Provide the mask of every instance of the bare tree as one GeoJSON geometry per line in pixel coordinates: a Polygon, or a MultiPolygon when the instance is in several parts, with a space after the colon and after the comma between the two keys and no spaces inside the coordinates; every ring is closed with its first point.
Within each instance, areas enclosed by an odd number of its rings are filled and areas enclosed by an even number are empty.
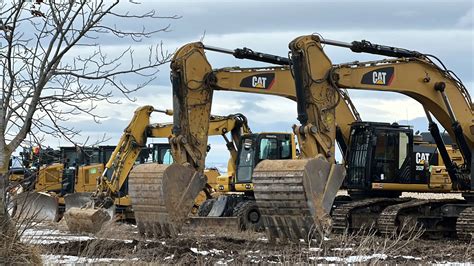
{"type": "MultiPolygon", "coordinates": [[[[13,0],[8,3],[0,0],[0,79],[2,90],[0,97],[0,191],[4,190],[10,156],[28,136],[40,142],[42,134],[48,134],[65,138],[72,141],[78,133],[76,129],[65,126],[63,122],[75,115],[87,115],[97,119],[96,106],[101,103],[116,103],[114,96],[118,94],[132,100],[130,94],[142,88],[155,78],[157,67],[169,61],[171,55],[163,51],[161,44],[145,47],[140,43],[143,39],[152,37],[159,33],[168,31],[169,25],[166,19],[176,19],[176,16],[161,17],[152,9],[140,13],[141,5],[134,9],[137,13],[125,9],[119,1],[69,0],[29,0],[13,0]],[[108,49],[103,42],[120,44],[120,51],[108,49]],[[132,47],[122,45],[128,43],[142,47],[137,55],[132,47]],[[134,77],[135,84],[131,85],[125,81],[134,77]],[[154,29],[144,27],[145,23],[153,25],[154,29]]],[[[4,211],[4,193],[0,193],[0,222],[7,217],[4,211]]],[[[136,3],[130,1],[124,3],[129,6],[136,3]]]]}

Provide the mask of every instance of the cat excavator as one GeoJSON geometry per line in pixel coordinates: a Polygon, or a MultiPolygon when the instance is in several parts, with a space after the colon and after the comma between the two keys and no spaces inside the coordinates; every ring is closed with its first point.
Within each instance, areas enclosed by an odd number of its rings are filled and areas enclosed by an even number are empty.
{"type": "MultiPolygon", "coordinates": [[[[180,48],[174,56],[171,66],[173,93],[173,129],[170,141],[174,162],[171,166],[157,166],[141,165],[134,168],[130,174],[130,192],[133,206],[136,198],[137,203],[144,202],[143,190],[152,179],[154,186],[147,189],[154,197],[146,203],[149,208],[135,209],[138,227],[141,232],[151,236],[166,237],[176,236],[187,219],[194,197],[205,187],[206,179],[203,173],[209,122],[213,91],[218,90],[276,95],[295,100],[297,95],[288,59],[272,55],[259,53],[246,48],[242,49],[230,50],[204,45],[200,43],[190,43],[180,48]],[[213,70],[205,55],[205,49],[234,55],[236,58],[249,59],[278,64],[278,66],[255,68],[226,68],[213,70]]],[[[290,207],[298,209],[303,203],[300,196],[285,195],[286,189],[298,193],[304,189],[303,182],[315,183],[318,178],[331,179],[337,175],[343,176],[344,170],[342,166],[329,163],[327,158],[317,156],[305,146],[308,140],[298,136],[301,153],[300,157],[308,159],[291,160],[285,159],[264,160],[258,163],[251,173],[255,186],[254,191],[275,188],[281,190],[277,195],[290,207]],[[271,184],[264,180],[265,169],[285,173],[281,180],[271,184]],[[321,169],[315,176],[313,169],[321,169]]],[[[333,111],[338,113],[338,122],[328,117],[326,123],[335,123],[329,134],[333,134],[338,140],[340,148],[344,151],[349,137],[349,126],[352,122],[360,120],[359,116],[346,93],[341,90],[336,92],[330,100],[324,103],[333,111]]],[[[334,179],[338,183],[327,189],[313,187],[311,193],[317,196],[313,205],[316,212],[323,214],[329,213],[333,202],[326,204],[323,211],[321,202],[326,198],[334,198],[342,180],[334,179]]],[[[331,141],[331,146],[326,149],[331,161],[335,160],[335,143],[331,141]]],[[[255,195],[259,208],[265,208],[255,195]]],[[[327,136],[321,136],[328,141],[327,136]]]]}
{"type": "MultiPolygon", "coordinates": [[[[406,95],[422,104],[429,124],[429,130],[445,166],[430,167],[426,176],[420,178],[415,175],[416,166],[410,156],[413,145],[413,131],[405,126],[364,122],[352,124],[349,144],[346,155],[347,176],[345,182],[350,194],[355,198],[363,198],[341,206],[333,210],[333,227],[337,230],[357,230],[363,225],[374,223],[379,232],[385,234],[402,231],[414,226],[422,228],[426,236],[435,238],[456,236],[461,239],[470,239],[474,232],[474,202],[473,192],[474,186],[472,152],[474,148],[474,114],[472,100],[467,89],[455,73],[447,69],[443,63],[435,56],[401,48],[375,44],[365,41],[348,43],[324,39],[318,36],[312,35],[299,37],[290,43],[291,59],[293,63],[297,87],[299,118],[304,122],[306,116],[310,116],[310,112],[302,107],[308,106],[309,93],[321,82],[327,82],[334,90],[349,89],[396,92],[406,95]],[[366,62],[355,62],[335,65],[321,63],[322,58],[327,58],[322,45],[331,45],[347,48],[357,53],[367,53],[386,56],[391,58],[366,62]],[[442,193],[461,193],[465,200],[447,199],[420,199],[398,198],[401,193],[406,191],[442,193]],[[447,132],[456,145],[456,149],[447,149],[443,138],[433,116],[447,132]]],[[[328,185],[321,182],[319,186],[328,185]]]]}
{"type": "MultiPolygon", "coordinates": [[[[92,196],[92,201],[90,194],[71,194],[66,199],[66,205],[68,209],[64,216],[69,230],[73,232],[87,232],[94,233],[99,231],[104,223],[112,218],[115,210],[122,209],[122,215],[133,217],[141,228],[142,216],[151,214],[155,211],[154,206],[149,204],[150,199],[161,193],[154,190],[157,186],[156,179],[151,178],[145,174],[140,176],[145,182],[138,193],[132,184],[134,180],[128,176],[132,168],[149,168],[154,169],[166,167],[163,163],[165,157],[172,158],[169,154],[170,147],[168,143],[159,144],[159,149],[153,148],[153,163],[149,163],[134,165],[141,150],[146,144],[148,138],[166,138],[170,136],[173,124],[169,123],[150,124],[150,116],[152,112],[160,112],[170,115],[172,110],[157,110],[150,106],[144,106],[137,109],[108,162],[102,175],[99,179],[96,191],[92,196]]],[[[225,194],[231,192],[247,192],[253,189],[250,177],[255,163],[262,159],[280,158],[293,158],[295,153],[295,145],[293,136],[288,133],[252,133],[248,126],[246,117],[241,114],[235,114],[227,116],[210,116],[206,135],[210,136],[219,135],[223,136],[230,154],[227,175],[220,175],[216,169],[207,169],[203,172],[207,178],[207,182],[203,188],[204,195],[196,195],[193,201],[200,204],[207,198],[215,201],[215,208],[211,208],[207,212],[221,213],[215,217],[221,216],[226,204],[222,205],[216,204],[221,201],[213,199],[214,193],[225,194]],[[256,155],[265,157],[252,159],[256,155]],[[231,139],[227,138],[227,133],[231,134],[231,139]],[[252,160],[246,159],[251,156],[252,160]]],[[[253,217],[255,208],[247,204],[240,204],[245,201],[241,198],[232,201],[236,208],[240,207],[240,211],[246,210],[253,217]]],[[[234,223],[235,219],[219,219],[219,223],[225,222],[234,223]]],[[[197,224],[202,223],[202,219],[198,219],[197,224]]],[[[224,204],[228,200],[223,197],[224,204]]]]}

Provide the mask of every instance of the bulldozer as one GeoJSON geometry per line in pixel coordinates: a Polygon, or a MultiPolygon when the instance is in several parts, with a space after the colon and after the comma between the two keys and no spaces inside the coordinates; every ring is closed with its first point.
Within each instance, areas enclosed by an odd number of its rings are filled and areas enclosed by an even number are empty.
{"type": "Polygon", "coordinates": [[[10,193],[11,200],[10,207],[10,214],[15,217],[23,219],[27,218],[44,221],[59,221],[65,209],[64,196],[70,193],[92,191],[95,187],[95,179],[103,170],[103,165],[97,161],[97,158],[91,160],[96,150],[90,147],[60,147],[59,151],[51,148],[42,149],[39,147],[25,148],[21,154],[23,158],[23,166],[22,170],[23,176],[15,181],[11,182],[10,191],[15,193],[10,193]]]}

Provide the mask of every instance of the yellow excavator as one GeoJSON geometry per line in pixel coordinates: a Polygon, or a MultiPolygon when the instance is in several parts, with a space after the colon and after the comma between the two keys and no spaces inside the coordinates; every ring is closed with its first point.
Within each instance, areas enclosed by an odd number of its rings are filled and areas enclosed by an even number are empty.
{"type": "MultiPolygon", "coordinates": [[[[130,193],[133,206],[136,198],[138,203],[143,202],[143,190],[149,184],[149,180],[154,180],[156,186],[146,188],[155,197],[147,202],[147,207],[135,211],[139,230],[149,235],[160,236],[173,236],[177,234],[188,217],[194,198],[204,186],[206,182],[205,177],[202,172],[204,168],[205,153],[209,120],[212,101],[212,94],[214,90],[222,90],[277,95],[296,100],[294,85],[288,59],[266,54],[258,53],[248,49],[227,50],[215,47],[205,46],[201,43],[192,43],[184,46],[178,50],[171,63],[172,74],[174,111],[173,120],[173,134],[170,141],[174,162],[171,166],[157,166],[143,165],[135,167],[130,174],[130,193]],[[204,49],[232,54],[238,58],[245,58],[280,64],[280,66],[265,68],[228,68],[213,70],[205,56],[204,49]]],[[[334,106],[339,114],[337,123],[340,127],[334,127],[333,133],[338,136],[340,146],[344,151],[349,135],[349,124],[358,120],[358,114],[345,93],[341,90],[334,98],[334,106]]],[[[315,167],[319,164],[324,164],[322,159],[296,161],[293,165],[292,160],[265,160],[259,163],[255,169],[260,169],[262,163],[273,169],[284,167],[287,173],[303,174],[305,167],[315,167]]],[[[343,168],[336,166],[333,170],[327,163],[324,170],[335,174],[339,172],[343,172],[343,168]]],[[[335,188],[327,193],[335,194],[327,197],[334,197],[340,185],[336,183],[335,188]]],[[[301,188],[301,184],[289,185],[297,190],[301,188]]],[[[282,189],[287,186],[275,184],[282,189]]],[[[292,182],[298,178],[287,178],[292,182]]],[[[333,143],[332,148],[333,157],[335,153],[333,143]]],[[[298,182],[303,182],[301,175],[298,182]]],[[[299,142],[306,141],[300,138],[299,142]]],[[[326,207],[330,209],[332,204],[326,207]]],[[[257,173],[253,172],[254,178],[257,173]]],[[[309,152],[305,149],[303,153],[309,152]]]]}
{"type": "MultiPolygon", "coordinates": [[[[335,230],[357,229],[374,221],[380,233],[390,233],[414,226],[422,227],[426,236],[436,238],[448,236],[464,239],[470,239],[473,233],[474,205],[473,196],[474,180],[472,172],[472,151],[474,147],[474,117],[472,100],[466,88],[454,72],[448,70],[442,62],[435,56],[405,49],[375,44],[365,41],[347,43],[325,39],[313,35],[299,37],[290,43],[291,59],[294,67],[296,88],[300,93],[297,101],[300,121],[311,114],[301,107],[312,103],[307,96],[319,86],[319,81],[327,83],[333,90],[352,89],[398,92],[414,99],[424,106],[430,132],[444,165],[426,169],[426,175],[420,176],[415,173],[417,166],[410,156],[413,145],[413,131],[405,126],[365,122],[352,124],[351,137],[346,155],[347,178],[345,182],[350,194],[365,197],[334,209],[332,214],[335,230]],[[333,65],[329,62],[322,65],[321,60],[327,57],[323,50],[323,45],[332,45],[348,48],[355,52],[361,52],[393,57],[376,61],[350,63],[333,65]],[[442,199],[409,199],[397,198],[401,193],[406,191],[442,193],[462,193],[464,200],[442,199]],[[432,116],[443,126],[455,144],[455,149],[447,149],[443,138],[432,116]]],[[[256,188],[257,203],[259,193],[256,188]]],[[[321,182],[319,186],[328,185],[321,182]]]]}
{"type": "MultiPolygon", "coordinates": [[[[193,200],[194,205],[200,205],[199,214],[206,216],[193,219],[195,224],[212,221],[212,217],[233,216],[217,220],[218,224],[227,223],[231,226],[257,224],[260,216],[250,195],[245,195],[253,190],[251,178],[252,169],[259,160],[266,159],[293,159],[296,153],[294,139],[291,133],[267,133],[253,134],[248,126],[246,117],[241,114],[225,116],[211,116],[209,120],[208,131],[206,135],[222,135],[230,154],[227,173],[219,176],[218,170],[212,169],[203,171],[208,180],[201,195],[197,195],[193,200]],[[231,192],[243,192],[238,194],[226,195],[215,198],[216,194],[225,194],[231,192]],[[231,133],[231,138],[227,138],[227,133],[231,133]],[[254,159],[256,155],[260,157],[254,159]]],[[[128,189],[128,178],[131,168],[161,168],[166,166],[160,163],[169,151],[169,144],[161,144],[161,148],[153,150],[153,156],[159,158],[154,163],[134,165],[139,152],[146,144],[147,138],[166,138],[171,136],[172,123],[159,124],[150,124],[150,114],[156,110],[151,106],[145,106],[137,109],[132,120],[125,130],[115,150],[112,154],[104,172],[99,180],[97,190],[92,196],[92,202],[90,194],[71,194],[66,199],[67,210],[65,217],[69,230],[75,232],[79,231],[94,232],[99,231],[103,223],[114,216],[114,210],[122,209],[122,215],[129,216],[133,215],[140,227],[141,215],[153,215],[154,208],[148,203],[155,195],[147,192],[156,188],[155,180],[145,174],[140,176],[146,182],[140,189],[140,196],[132,197],[134,202],[130,202],[130,197],[134,192],[132,184],[128,189]],[[93,206],[81,207],[91,202],[93,206]]],[[[170,109],[162,112],[172,114],[170,109]]]]}

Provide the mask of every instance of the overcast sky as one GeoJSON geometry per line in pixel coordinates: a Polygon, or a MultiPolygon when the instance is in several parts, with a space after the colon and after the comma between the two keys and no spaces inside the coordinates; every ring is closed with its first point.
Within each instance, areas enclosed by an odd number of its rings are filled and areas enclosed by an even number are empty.
{"type": "MultiPolygon", "coordinates": [[[[375,43],[402,47],[436,55],[461,78],[472,94],[474,81],[473,72],[473,1],[380,1],[259,1],[142,1],[140,6],[124,3],[122,9],[145,10],[154,9],[162,16],[180,15],[180,19],[158,21],[164,25],[171,24],[170,32],[160,34],[133,47],[137,51],[149,44],[162,42],[170,52],[189,42],[197,41],[204,35],[204,44],[232,49],[245,46],[260,51],[286,56],[288,52],[288,43],[297,36],[315,33],[321,34],[325,38],[349,42],[365,39],[375,43]]],[[[290,131],[290,126],[296,122],[296,103],[279,97],[225,92],[215,92],[212,113],[222,115],[241,112],[248,116],[252,131],[290,131]]],[[[102,104],[99,108],[99,113],[108,117],[98,125],[86,119],[78,118],[70,121],[81,131],[83,137],[99,138],[105,131],[111,139],[107,144],[116,144],[123,129],[127,124],[138,106],[149,104],[157,108],[172,108],[171,89],[169,78],[169,65],[162,67],[158,77],[151,85],[135,94],[136,101],[132,103],[124,99],[120,106],[102,104]]],[[[396,121],[416,123],[417,129],[426,130],[423,119],[415,119],[424,116],[423,108],[417,102],[399,94],[350,91],[350,95],[364,120],[392,122],[396,121]]],[[[352,53],[347,49],[327,47],[326,50],[334,64],[357,60],[378,59],[382,57],[352,53]]],[[[230,56],[208,52],[208,57],[213,67],[236,66],[262,66],[254,62],[235,59],[230,56]]],[[[209,163],[226,163],[227,151],[220,138],[214,136],[210,141],[213,146],[208,158],[209,163]]],[[[130,43],[118,43],[104,38],[99,40],[108,51],[117,51],[130,45],[130,43]]],[[[153,122],[170,122],[172,118],[153,115],[153,122]]],[[[49,140],[51,146],[66,145],[65,141],[49,140]]],[[[145,26],[156,26],[156,21],[144,21],[145,26]]],[[[118,26],[128,27],[117,21],[118,26]]],[[[126,81],[133,85],[133,79],[126,81]]]]}

